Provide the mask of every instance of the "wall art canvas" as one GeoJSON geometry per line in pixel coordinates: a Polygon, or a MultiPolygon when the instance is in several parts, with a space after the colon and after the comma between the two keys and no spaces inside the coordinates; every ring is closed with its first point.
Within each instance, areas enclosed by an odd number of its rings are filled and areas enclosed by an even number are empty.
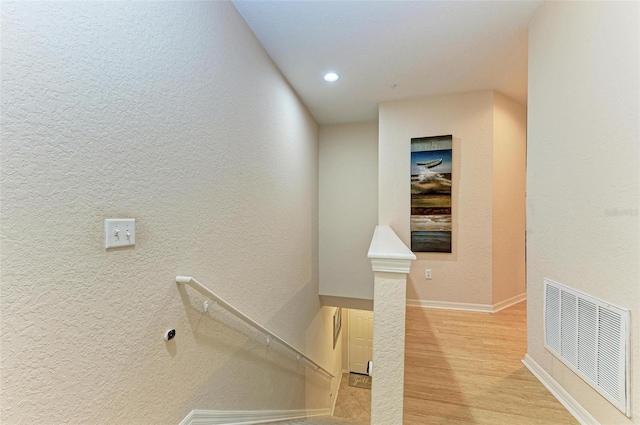
{"type": "Polygon", "coordinates": [[[333,318],[333,347],[335,350],[340,333],[342,322],[342,308],[338,307],[335,311],[333,318]]]}
{"type": "Polygon", "coordinates": [[[415,252],[435,252],[452,253],[452,135],[442,136],[415,138],[411,138],[411,249],[415,252]]]}

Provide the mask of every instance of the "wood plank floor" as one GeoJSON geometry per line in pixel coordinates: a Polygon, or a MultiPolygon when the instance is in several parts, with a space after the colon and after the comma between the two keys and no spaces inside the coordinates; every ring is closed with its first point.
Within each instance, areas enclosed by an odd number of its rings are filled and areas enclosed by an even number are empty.
{"type": "Polygon", "coordinates": [[[425,424],[447,424],[458,425],[479,424],[502,425],[558,425],[578,423],[520,362],[526,352],[526,302],[494,314],[407,307],[405,366],[404,425],[425,424]]]}

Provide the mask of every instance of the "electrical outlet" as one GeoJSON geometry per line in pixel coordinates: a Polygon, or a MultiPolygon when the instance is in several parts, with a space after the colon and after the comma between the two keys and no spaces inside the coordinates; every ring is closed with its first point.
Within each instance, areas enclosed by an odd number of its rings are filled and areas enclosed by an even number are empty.
{"type": "Polygon", "coordinates": [[[428,279],[432,279],[432,273],[431,269],[425,269],[425,278],[428,279]]]}

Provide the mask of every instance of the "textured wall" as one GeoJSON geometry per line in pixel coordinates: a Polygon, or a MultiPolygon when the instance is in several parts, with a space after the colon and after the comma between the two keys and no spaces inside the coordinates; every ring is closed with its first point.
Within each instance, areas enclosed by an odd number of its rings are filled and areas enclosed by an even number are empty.
{"type": "Polygon", "coordinates": [[[405,333],[406,299],[406,274],[400,273],[375,272],[373,356],[373,373],[375,381],[372,386],[371,401],[371,425],[396,425],[402,423],[403,413],[405,333]]]}
{"type": "Polygon", "coordinates": [[[534,359],[602,424],[640,424],[640,346],[637,342],[640,334],[640,195],[640,121],[640,24],[640,2],[548,2],[533,20],[530,29],[527,191],[528,352],[534,359]],[[632,364],[632,398],[633,419],[628,419],[544,349],[542,294],[545,277],[631,310],[633,347],[632,364]]]}
{"type": "Polygon", "coordinates": [[[410,187],[409,183],[410,138],[453,134],[453,140],[453,250],[453,254],[431,253],[416,253],[418,260],[413,262],[408,280],[407,298],[414,299],[484,304],[492,304],[492,191],[493,93],[485,91],[384,103],[380,104],[379,165],[379,223],[390,225],[406,245],[410,247],[410,187]],[[432,269],[433,280],[425,280],[424,268],[432,269]]]}
{"type": "Polygon", "coordinates": [[[200,313],[202,298],[188,290],[179,290],[173,280],[177,274],[193,275],[236,306],[336,371],[340,369],[340,352],[331,348],[331,309],[321,307],[318,298],[317,233],[317,125],[229,2],[222,2],[37,2],[2,2],[2,130],[1,205],[2,415],[2,424],[177,423],[192,409],[279,409],[330,406],[328,380],[305,379],[306,369],[274,348],[269,349],[243,326],[216,309],[208,316],[200,313]],[[109,217],[131,217],[137,219],[137,244],[134,249],[104,250],[103,219],[109,217]],[[161,336],[168,326],[178,329],[175,342],[165,343],[161,336]]]}
{"type": "Polygon", "coordinates": [[[378,223],[377,199],[378,183],[378,122],[325,126],[320,127],[319,137],[320,143],[319,154],[320,158],[319,171],[319,240],[320,294],[340,297],[373,299],[373,274],[367,253],[375,227],[378,223]]]}
{"type": "Polygon", "coordinates": [[[522,294],[526,292],[525,249],[526,209],[525,202],[526,180],[526,107],[497,92],[494,92],[493,182],[492,263],[493,285],[492,302],[496,304],[522,294]]]}

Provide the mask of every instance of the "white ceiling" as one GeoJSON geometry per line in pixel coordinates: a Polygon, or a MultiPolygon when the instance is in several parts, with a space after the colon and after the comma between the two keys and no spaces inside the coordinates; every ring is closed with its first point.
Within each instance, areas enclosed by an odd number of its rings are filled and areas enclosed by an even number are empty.
{"type": "Polygon", "coordinates": [[[276,64],[320,124],[344,123],[376,120],[379,102],[455,92],[495,89],[524,104],[527,100],[527,25],[544,1],[257,1],[235,0],[234,4],[276,64]],[[330,69],[342,77],[335,83],[326,83],[322,77],[330,69]]]}

